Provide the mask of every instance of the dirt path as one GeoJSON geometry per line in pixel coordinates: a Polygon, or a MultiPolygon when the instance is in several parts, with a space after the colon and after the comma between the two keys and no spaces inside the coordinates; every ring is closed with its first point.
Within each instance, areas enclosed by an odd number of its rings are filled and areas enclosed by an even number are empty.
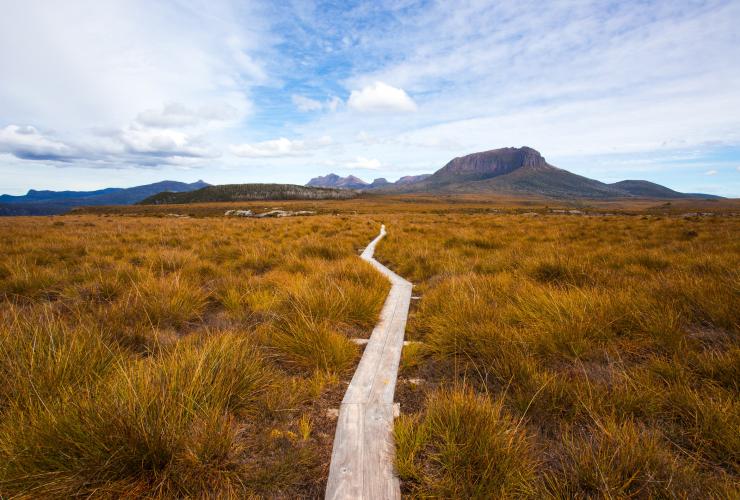
{"type": "Polygon", "coordinates": [[[384,224],[379,234],[363,251],[361,258],[370,263],[391,281],[392,287],[381,312],[379,321],[374,329],[340,407],[326,492],[326,499],[400,499],[400,488],[398,479],[393,472],[394,445],[392,439],[393,420],[394,416],[393,400],[412,288],[411,284],[372,258],[375,247],[386,233],[384,224]]]}

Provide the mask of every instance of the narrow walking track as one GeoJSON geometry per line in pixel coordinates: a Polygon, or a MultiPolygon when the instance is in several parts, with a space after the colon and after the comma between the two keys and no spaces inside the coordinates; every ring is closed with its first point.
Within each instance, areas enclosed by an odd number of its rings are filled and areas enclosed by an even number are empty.
{"type": "Polygon", "coordinates": [[[392,438],[392,431],[394,414],[393,399],[412,289],[412,284],[373,259],[374,248],[386,233],[384,224],[379,234],[363,251],[361,258],[371,264],[391,281],[392,287],[381,312],[379,321],[375,327],[341,404],[335,436],[326,493],[326,499],[400,499],[400,484],[393,470],[394,445],[392,438]]]}

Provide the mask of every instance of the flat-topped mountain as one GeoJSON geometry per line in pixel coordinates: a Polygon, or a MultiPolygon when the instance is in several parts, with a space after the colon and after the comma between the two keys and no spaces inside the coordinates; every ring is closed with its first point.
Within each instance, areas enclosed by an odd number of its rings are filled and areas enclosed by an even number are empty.
{"type": "Polygon", "coordinates": [[[684,198],[718,198],[712,195],[681,193],[651,182],[638,180],[628,180],[610,184],[578,175],[552,165],[535,149],[526,146],[521,148],[507,147],[481,152],[455,158],[433,174],[403,177],[394,183],[374,183],[369,185],[356,177],[349,176],[358,181],[353,188],[365,191],[396,193],[490,194],[501,194],[519,196],[541,196],[553,198],[615,199],[626,198],[646,198],[661,199],[684,198]]]}
{"type": "Polygon", "coordinates": [[[426,180],[431,184],[457,183],[471,181],[477,181],[510,173],[521,168],[534,169],[545,169],[552,168],[536,150],[528,147],[517,148],[507,147],[468,155],[463,157],[454,158],[443,167],[432,175],[426,180]]]}
{"type": "Polygon", "coordinates": [[[479,194],[494,193],[517,195],[533,195],[557,198],[618,198],[631,196],[629,193],[601,182],[578,175],[550,165],[538,151],[528,147],[517,148],[507,147],[468,155],[453,159],[427,179],[412,184],[404,188],[403,192],[475,193],[479,194]]]}

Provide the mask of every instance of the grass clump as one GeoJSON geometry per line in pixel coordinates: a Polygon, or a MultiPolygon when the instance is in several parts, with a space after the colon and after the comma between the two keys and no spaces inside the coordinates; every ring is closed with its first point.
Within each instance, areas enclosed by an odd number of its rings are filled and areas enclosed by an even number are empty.
{"type": "Polygon", "coordinates": [[[619,423],[608,419],[586,432],[565,435],[562,440],[563,460],[558,466],[556,473],[550,473],[545,480],[549,493],[555,497],[576,497],[585,496],[611,498],[647,498],[678,497],[689,498],[722,493],[716,487],[702,478],[695,468],[674,455],[655,432],[631,421],[619,423]]]}
{"type": "Polygon", "coordinates": [[[501,403],[482,396],[477,396],[465,389],[435,392],[428,399],[423,413],[416,417],[402,417],[396,425],[395,434],[397,449],[396,467],[411,496],[443,498],[499,498],[533,494],[535,463],[528,436],[506,412],[501,403]]]}
{"type": "Polygon", "coordinates": [[[47,401],[18,416],[11,425],[4,424],[0,433],[1,449],[7,464],[1,478],[8,491],[31,490],[48,495],[84,495],[103,490],[111,494],[125,494],[129,491],[149,491],[158,495],[195,495],[217,489],[231,490],[240,484],[239,443],[237,417],[246,415],[264,422],[267,397],[278,380],[254,345],[247,339],[230,334],[223,334],[200,342],[189,341],[180,344],[161,360],[145,359],[117,367],[112,374],[76,396],[68,392],[58,399],[47,401]]]}
{"type": "Polygon", "coordinates": [[[317,320],[305,314],[283,319],[279,324],[263,334],[266,338],[265,342],[277,351],[277,357],[290,367],[305,372],[309,372],[317,370],[334,373],[340,373],[346,371],[358,356],[358,347],[344,336],[333,329],[325,321],[317,320]]]}

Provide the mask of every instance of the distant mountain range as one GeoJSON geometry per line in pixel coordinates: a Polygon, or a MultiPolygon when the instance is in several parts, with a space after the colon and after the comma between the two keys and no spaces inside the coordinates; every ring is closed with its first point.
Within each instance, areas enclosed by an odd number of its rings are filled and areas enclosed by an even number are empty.
{"type": "Polygon", "coordinates": [[[231,184],[205,187],[197,190],[185,192],[164,192],[148,197],[138,203],[143,205],[179,204],[213,202],[231,202],[261,200],[312,200],[335,199],[347,199],[359,196],[356,191],[349,189],[317,188],[290,184],[231,184]]]}
{"type": "Polygon", "coordinates": [[[564,199],[616,199],[631,198],[664,199],[696,198],[715,199],[720,196],[697,193],[681,193],[658,184],[642,180],[628,180],[612,183],[604,183],[549,165],[538,151],[528,147],[515,148],[507,147],[468,155],[453,159],[435,173],[402,177],[394,183],[380,177],[369,183],[352,175],[344,177],[334,174],[313,178],[304,186],[285,184],[240,184],[212,186],[202,181],[191,183],[166,181],[129,188],[109,188],[93,191],[46,191],[30,190],[23,196],[0,195],[0,215],[47,215],[64,213],[77,206],[190,203],[217,201],[312,199],[345,199],[357,196],[357,192],[401,194],[407,193],[454,194],[497,194],[519,196],[539,196],[564,199]]]}
{"type": "Polygon", "coordinates": [[[196,190],[210,185],[200,180],[193,183],[186,183],[174,181],[165,181],[128,188],[109,188],[93,191],[47,191],[29,190],[27,194],[22,196],[0,195],[0,215],[48,215],[64,213],[77,206],[124,205],[128,205],[136,203],[155,194],[163,192],[184,192],[196,190]]]}
{"type": "Polygon", "coordinates": [[[681,193],[648,181],[638,180],[627,180],[609,184],[575,174],[548,164],[539,152],[529,147],[514,148],[508,147],[472,154],[454,159],[433,174],[405,177],[392,184],[380,178],[369,184],[354,176],[343,178],[333,174],[312,179],[307,185],[355,189],[383,193],[496,194],[541,196],[555,198],[615,199],[624,198],[652,198],[657,199],[692,198],[719,198],[718,196],[695,193],[681,193]]]}
{"type": "Polygon", "coordinates": [[[426,174],[415,176],[408,176],[402,177],[394,183],[389,182],[384,178],[376,178],[371,184],[353,175],[342,177],[336,174],[332,173],[327,175],[312,178],[305,186],[314,187],[365,190],[371,189],[386,188],[390,186],[400,186],[413,183],[428,178],[432,174],[426,174]]]}

